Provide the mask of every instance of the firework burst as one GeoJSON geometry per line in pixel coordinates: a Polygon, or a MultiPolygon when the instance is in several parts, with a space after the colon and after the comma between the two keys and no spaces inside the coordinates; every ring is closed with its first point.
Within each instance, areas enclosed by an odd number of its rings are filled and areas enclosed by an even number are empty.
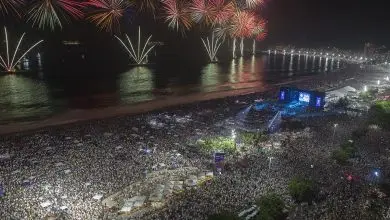
{"type": "Polygon", "coordinates": [[[9,14],[10,13],[14,13],[20,16],[20,13],[18,11],[18,7],[24,5],[24,1],[22,0],[0,0],[0,10],[3,15],[9,14]]]}
{"type": "Polygon", "coordinates": [[[97,9],[87,18],[101,29],[106,31],[111,32],[120,25],[120,20],[124,15],[126,11],[129,7],[129,4],[127,0],[90,0],[86,4],[97,9]]]}
{"type": "Polygon", "coordinates": [[[266,37],[267,39],[268,33],[265,29],[264,31],[260,33],[256,36],[256,40],[259,41],[263,41],[266,37]]]}
{"type": "Polygon", "coordinates": [[[213,10],[213,23],[216,24],[223,25],[227,23],[234,14],[234,13],[236,10],[234,3],[232,2],[227,1],[223,0],[212,0],[214,1],[210,1],[211,7],[212,12],[213,10]]]}
{"type": "Polygon", "coordinates": [[[128,36],[127,34],[126,36],[127,40],[130,47],[127,46],[119,37],[115,36],[120,42],[123,47],[125,48],[129,55],[138,65],[143,64],[147,63],[146,62],[145,60],[147,56],[154,47],[156,45],[151,46],[148,48],[147,48],[152,37],[152,35],[149,36],[144,45],[142,51],[141,48],[141,31],[139,26],[138,33],[138,42],[136,50],[133,46],[132,42],[128,36]]]}
{"type": "Polygon", "coordinates": [[[182,0],[162,0],[164,15],[165,20],[168,24],[169,27],[178,31],[180,29],[184,30],[188,30],[191,28],[192,24],[191,16],[189,8],[187,2],[182,0]]]}
{"type": "Polygon", "coordinates": [[[253,35],[257,41],[261,41],[265,39],[267,36],[267,21],[263,19],[259,19],[257,22],[257,23],[253,30],[253,35]]]}
{"type": "Polygon", "coordinates": [[[190,6],[191,16],[194,22],[199,23],[203,22],[207,25],[209,25],[213,23],[213,11],[211,5],[209,4],[209,0],[193,0],[190,6]]]}
{"type": "Polygon", "coordinates": [[[215,33],[215,36],[224,40],[225,40],[226,36],[230,34],[229,33],[230,30],[228,26],[219,26],[215,28],[214,28],[213,32],[215,33]]]}
{"type": "Polygon", "coordinates": [[[264,32],[266,29],[267,21],[263,19],[258,19],[258,20],[255,25],[253,29],[252,35],[256,36],[257,35],[264,32]]]}
{"type": "Polygon", "coordinates": [[[255,14],[250,12],[244,11],[237,11],[234,15],[234,16],[230,25],[230,33],[232,37],[237,37],[244,38],[249,37],[251,36],[256,25],[256,19],[255,14]]]}
{"type": "Polygon", "coordinates": [[[18,63],[34,48],[38,45],[44,41],[42,40],[41,40],[36,43],[27,50],[20,56],[17,57],[17,54],[19,51],[20,46],[25,35],[25,33],[23,33],[23,34],[19,40],[17,45],[12,56],[12,59],[10,56],[10,52],[8,35],[6,27],[4,27],[5,40],[6,48],[6,54],[4,58],[1,54],[0,57],[0,66],[6,70],[4,71],[11,72],[15,72],[15,68],[18,63]]]}
{"type": "Polygon", "coordinates": [[[255,55],[256,53],[256,41],[262,41],[266,38],[267,34],[266,27],[267,21],[263,19],[259,19],[256,24],[257,25],[253,28],[253,32],[252,34],[254,38],[253,41],[253,45],[252,54],[255,55]]]}
{"type": "Polygon", "coordinates": [[[61,19],[67,20],[68,16],[78,19],[83,17],[84,15],[82,10],[85,6],[82,2],[74,0],[35,0],[32,4],[32,8],[28,11],[29,16],[27,20],[32,22],[34,27],[36,24],[39,28],[43,29],[46,27],[50,27],[53,31],[57,25],[62,29],[62,24],[61,19]]]}

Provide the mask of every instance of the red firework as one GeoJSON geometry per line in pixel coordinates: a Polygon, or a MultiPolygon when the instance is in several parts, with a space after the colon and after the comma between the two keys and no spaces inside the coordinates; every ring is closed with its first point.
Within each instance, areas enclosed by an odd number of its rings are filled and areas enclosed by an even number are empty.
{"type": "Polygon", "coordinates": [[[234,3],[232,1],[218,0],[209,0],[211,7],[212,12],[213,10],[213,23],[216,24],[221,25],[226,24],[229,20],[234,14],[236,10],[234,3]]]}
{"type": "Polygon", "coordinates": [[[87,18],[97,25],[100,29],[105,30],[109,32],[111,32],[116,28],[119,26],[120,19],[123,17],[125,12],[129,5],[127,1],[125,0],[89,0],[86,4],[95,8],[96,8],[96,12],[95,10],[92,15],[87,18]]]}
{"type": "Polygon", "coordinates": [[[164,14],[164,18],[170,28],[178,30],[181,29],[189,30],[191,28],[192,24],[191,16],[189,8],[187,2],[182,0],[162,0],[164,14]]]}
{"type": "Polygon", "coordinates": [[[82,3],[84,2],[73,0],[59,0],[57,1],[61,8],[73,17],[76,18],[83,18],[84,16],[84,14],[82,10],[80,10],[86,6],[82,3]]]}
{"type": "Polygon", "coordinates": [[[254,30],[256,26],[256,18],[254,13],[245,11],[237,11],[234,16],[231,23],[230,28],[230,32],[232,37],[244,37],[244,38],[252,36],[254,30]]]}
{"type": "Polygon", "coordinates": [[[256,38],[257,41],[263,41],[268,35],[267,31],[265,29],[264,31],[257,35],[256,38]]]}
{"type": "Polygon", "coordinates": [[[257,21],[255,28],[253,30],[253,35],[254,35],[256,40],[260,41],[264,40],[267,36],[267,29],[266,24],[267,26],[267,21],[261,18],[257,21]]]}
{"type": "Polygon", "coordinates": [[[198,23],[203,22],[209,25],[213,23],[213,11],[211,5],[209,4],[209,0],[193,0],[189,8],[191,12],[191,16],[194,22],[198,23]]]}

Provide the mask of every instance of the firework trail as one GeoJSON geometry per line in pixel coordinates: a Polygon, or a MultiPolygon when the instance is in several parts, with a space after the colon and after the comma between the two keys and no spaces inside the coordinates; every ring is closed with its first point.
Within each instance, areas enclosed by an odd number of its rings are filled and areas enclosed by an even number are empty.
{"type": "Polygon", "coordinates": [[[23,33],[23,34],[19,40],[17,45],[14,51],[12,58],[11,59],[9,48],[9,42],[8,35],[6,27],[4,27],[5,40],[6,48],[6,53],[5,57],[4,57],[0,55],[0,66],[6,70],[8,72],[15,72],[15,67],[30,51],[38,45],[44,41],[42,40],[41,40],[36,43],[27,50],[22,55],[17,58],[17,54],[19,51],[20,46],[23,39],[25,35],[25,33],[23,33]],[[15,60],[16,58],[16,62],[15,60]]]}
{"type": "MultiPolygon", "coordinates": [[[[254,13],[246,11],[237,11],[231,21],[230,26],[230,34],[234,39],[239,38],[241,39],[240,44],[240,55],[243,56],[244,54],[244,38],[246,38],[251,37],[254,29],[256,25],[256,18],[254,13]]],[[[234,52],[235,50],[235,44],[233,50],[234,52]]]]}
{"type": "Polygon", "coordinates": [[[78,19],[83,18],[84,14],[82,10],[85,6],[81,1],[73,0],[36,0],[32,2],[32,6],[28,13],[28,21],[32,22],[33,26],[37,25],[40,29],[45,29],[45,27],[50,27],[53,31],[57,25],[62,29],[62,24],[61,19],[67,20],[68,16],[78,19]]]}
{"type": "Polygon", "coordinates": [[[174,29],[178,31],[180,29],[184,30],[188,30],[192,27],[192,23],[190,11],[188,6],[188,2],[184,0],[162,0],[164,15],[165,22],[167,22],[169,27],[169,28],[174,29]]]}
{"type": "Polygon", "coordinates": [[[136,50],[133,46],[132,42],[128,36],[127,34],[126,36],[127,40],[130,47],[127,46],[119,37],[115,36],[120,42],[123,47],[125,48],[129,55],[138,65],[141,64],[145,64],[146,61],[145,60],[147,56],[151,51],[154,47],[156,45],[150,46],[147,50],[147,47],[149,43],[152,36],[152,35],[149,36],[144,45],[142,51],[141,48],[141,31],[139,26],[138,33],[138,42],[136,50]]]}
{"type": "Polygon", "coordinates": [[[18,7],[24,5],[24,1],[22,0],[0,0],[0,10],[3,15],[9,14],[10,13],[14,13],[20,16],[20,13],[18,11],[18,7]]]}
{"type": "Polygon", "coordinates": [[[88,18],[92,22],[98,27],[103,30],[111,32],[116,28],[120,26],[120,20],[124,15],[126,11],[129,7],[129,4],[127,0],[90,0],[85,4],[96,8],[88,18]]]}
{"type": "Polygon", "coordinates": [[[206,38],[206,42],[204,39],[201,39],[206,50],[209,56],[210,60],[210,62],[217,62],[217,60],[216,56],[220,47],[222,43],[222,40],[221,42],[219,37],[215,38],[214,33],[212,33],[212,36],[210,41],[209,38],[206,38]]]}
{"type": "Polygon", "coordinates": [[[267,21],[263,19],[259,19],[257,22],[257,23],[253,30],[253,37],[254,35],[253,44],[252,54],[254,55],[256,52],[256,41],[263,41],[267,36],[267,32],[266,27],[267,21]]]}

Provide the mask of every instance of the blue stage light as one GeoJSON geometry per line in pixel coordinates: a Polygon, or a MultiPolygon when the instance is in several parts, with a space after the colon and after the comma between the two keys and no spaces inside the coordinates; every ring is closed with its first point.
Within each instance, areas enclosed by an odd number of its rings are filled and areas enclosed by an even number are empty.
{"type": "Polygon", "coordinates": [[[316,107],[321,107],[321,97],[316,97],[316,107]]]}

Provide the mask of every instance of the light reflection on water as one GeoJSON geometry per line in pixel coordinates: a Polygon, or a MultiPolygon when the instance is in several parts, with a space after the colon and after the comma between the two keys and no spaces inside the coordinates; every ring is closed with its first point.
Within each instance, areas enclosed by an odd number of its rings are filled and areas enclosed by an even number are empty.
{"type": "Polygon", "coordinates": [[[51,101],[49,96],[49,92],[46,85],[43,81],[33,79],[19,75],[9,74],[11,75],[6,75],[0,76],[0,121],[7,121],[11,119],[24,118],[34,118],[50,114],[52,112],[51,105],[51,101]]]}
{"type": "MultiPolygon", "coordinates": [[[[334,70],[342,66],[338,60],[318,58],[305,55],[276,55],[272,52],[262,56],[242,57],[222,63],[206,64],[197,71],[182,72],[178,75],[169,75],[175,71],[175,67],[163,68],[156,66],[131,67],[129,70],[118,75],[108,73],[105,78],[72,78],[63,83],[61,79],[56,82],[41,80],[43,73],[39,58],[38,77],[27,77],[28,72],[17,75],[0,75],[0,124],[15,120],[27,120],[31,118],[40,118],[63,111],[81,108],[92,108],[111,105],[128,104],[156,99],[163,95],[185,95],[191,93],[219,91],[244,88],[261,87],[271,83],[281,82],[291,77],[296,77],[334,70]],[[155,93],[156,86],[167,88],[169,92],[163,94],[155,93]]],[[[23,66],[28,66],[27,60],[23,66]]]]}
{"type": "Polygon", "coordinates": [[[154,99],[154,95],[152,93],[154,87],[153,80],[153,74],[152,70],[146,67],[135,67],[126,72],[121,74],[117,82],[119,85],[119,91],[120,99],[122,103],[131,103],[150,100],[154,99]]]}

